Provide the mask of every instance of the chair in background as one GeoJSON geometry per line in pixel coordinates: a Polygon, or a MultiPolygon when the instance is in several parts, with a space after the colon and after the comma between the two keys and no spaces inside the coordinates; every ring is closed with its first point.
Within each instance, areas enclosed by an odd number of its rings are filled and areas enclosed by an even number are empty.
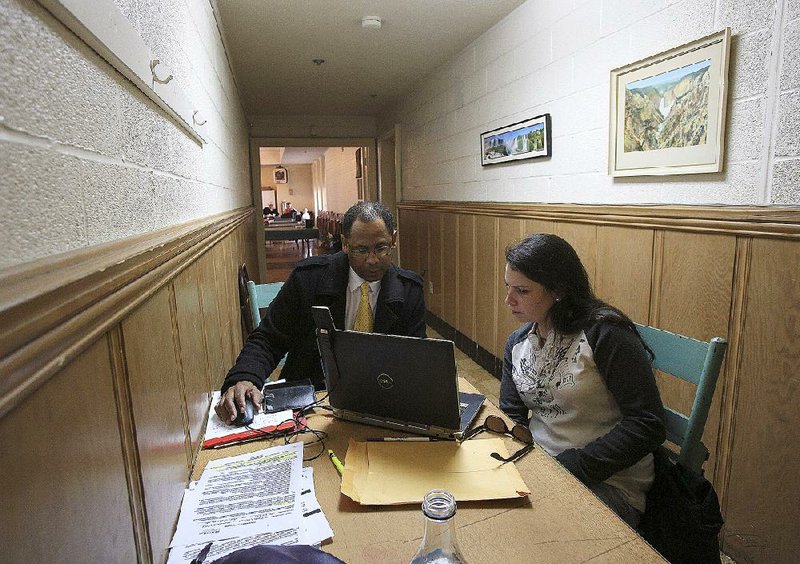
{"type": "Polygon", "coordinates": [[[244,335],[244,339],[257,327],[261,320],[260,309],[266,309],[275,297],[283,284],[282,282],[262,284],[255,284],[249,277],[246,264],[240,266],[238,279],[241,316],[244,335]]]}
{"type": "Polygon", "coordinates": [[[636,324],[637,330],[646,344],[654,353],[653,367],[664,372],[696,385],[697,389],[690,414],[684,414],[670,408],[665,408],[667,440],[679,447],[680,452],[676,453],[669,449],[665,449],[670,458],[698,474],[702,474],[702,466],[709,456],[709,451],[701,440],[727,344],[726,340],[716,336],[707,342],[691,338],[648,326],[636,324]]]}
{"type": "MultiPolygon", "coordinates": [[[[243,332],[243,340],[246,340],[249,335],[259,324],[261,320],[261,316],[260,309],[266,309],[270,305],[284,283],[280,282],[261,284],[255,284],[249,277],[247,270],[246,265],[242,264],[239,270],[239,286],[242,326],[243,332]]],[[[280,367],[284,366],[285,356],[279,363],[280,367]]]]}
{"type": "MultiPolygon", "coordinates": [[[[280,282],[261,284],[256,284],[252,281],[248,280],[247,285],[249,297],[250,311],[250,316],[253,323],[251,331],[259,325],[261,320],[260,309],[266,309],[272,302],[282,286],[284,282],[280,282]]],[[[285,361],[285,356],[280,361],[278,366],[283,368],[285,361]]]]}
{"type": "Polygon", "coordinates": [[[260,309],[266,309],[270,305],[284,283],[280,282],[261,284],[255,284],[252,280],[247,280],[247,287],[249,296],[250,314],[252,321],[252,327],[251,332],[260,323],[261,319],[260,309]]]}
{"type": "Polygon", "coordinates": [[[249,293],[247,284],[250,279],[247,269],[246,264],[242,264],[239,269],[238,274],[238,288],[240,308],[240,318],[243,342],[253,329],[249,293]]]}

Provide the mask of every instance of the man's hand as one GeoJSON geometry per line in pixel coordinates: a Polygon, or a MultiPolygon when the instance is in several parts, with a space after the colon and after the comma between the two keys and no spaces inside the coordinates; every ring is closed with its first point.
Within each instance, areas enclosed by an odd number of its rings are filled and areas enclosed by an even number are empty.
{"type": "Polygon", "coordinates": [[[232,423],[240,412],[244,412],[246,398],[248,398],[254,403],[256,414],[262,411],[263,394],[255,385],[248,381],[240,381],[233,386],[227,389],[215,407],[215,411],[222,421],[226,423],[232,423]]]}

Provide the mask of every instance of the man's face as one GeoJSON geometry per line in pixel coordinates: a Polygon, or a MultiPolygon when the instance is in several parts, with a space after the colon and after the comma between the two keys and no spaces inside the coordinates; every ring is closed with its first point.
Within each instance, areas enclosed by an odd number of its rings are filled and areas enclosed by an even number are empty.
{"type": "Polygon", "coordinates": [[[371,282],[380,280],[386,272],[391,264],[391,250],[395,244],[396,232],[390,234],[381,218],[372,222],[367,223],[357,220],[353,223],[349,237],[342,236],[343,249],[348,255],[350,265],[357,274],[366,281],[371,282]]]}

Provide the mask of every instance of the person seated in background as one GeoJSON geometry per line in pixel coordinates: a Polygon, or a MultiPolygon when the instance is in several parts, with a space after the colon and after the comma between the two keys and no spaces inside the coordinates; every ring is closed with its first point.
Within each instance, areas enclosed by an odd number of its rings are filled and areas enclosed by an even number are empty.
{"type": "Polygon", "coordinates": [[[272,203],[270,203],[265,207],[263,209],[263,213],[264,217],[273,217],[277,215],[277,211],[274,207],[272,203]]]}
{"type": "Polygon", "coordinates": [[[550,234],[534,234],[506,249],[505,283],[507,288],[505,301],[518,321],[525,324],[508,338],[505,348],[500,395],[500,407],[512,420],[529,426],[535,441],[581,481],[622,518],[635,528],[645,508],[645,498],[654,478],[653,451],[665,441],[664,410],[651,366],[651,353],[641,339],[632,322],[625,314],[595,297],[586,272],[576,252],[565,240],[550,234]]]}
{"type": "Polygon", "coordinates": [[[307,228],[309,228],[313,227],[313,217],[311,212],[309,212],[308,208],[304,208],[304,209],[300,217],[300,219],[304,221],[307,228]]]}
{"type": "Polygon", "coordinates": [[[296,221],[298,217],[299,213],[294,207],[291,202],[287,202],[284,209],[283,213],[281,214],[281,218],[290,218],[296,221]]]}
{"type": "Polygon", "coordinates": [[[418,274],[392,264],[391,254],[396,242],[396,232],[391,212],[382,203],[366,201],[357,203],[346,211],[342,224],[343,251],[334,254],[311,257],[298,263],[268,309],[260,324],[249,336],[221,388],[222,396],[215,409],[222,421],[232,422],[239,412],[243,412],[248,399],[260,410],[263,386],[284,355],[288,353],[280,376],[289,381],[310,378],[318,390],[325,387],[311,306],[327,306],[337,327],[352,330],[426,338],[424,293],[422,279],[418,274]]]}

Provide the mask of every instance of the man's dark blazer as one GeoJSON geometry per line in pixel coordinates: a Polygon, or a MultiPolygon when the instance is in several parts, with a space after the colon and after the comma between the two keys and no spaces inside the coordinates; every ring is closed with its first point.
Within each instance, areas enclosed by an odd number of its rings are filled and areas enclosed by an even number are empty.
{"type": "MultiPolygon", "coordinates": [[[[289,352],[280,376],[289,380],[310,378],[318,390],[324,388],[324,381],[317,344],[311,307],[317,305],[329,307],[336,327],[345,328],[346,293],[349,280],[349,264],[347,254],[340,252],[335,254],[308,258],[297,265],[270,306],[258,327],[250,334],[235,364],[230,370],[222,387],[222,392],[239,381],[250,381],[260,389],[285,353],[289,352]]],[[[426,337],[424,296],[422,280],[419,275],[392,264],[382,279],[375,309],[373,332],[379,333],[421,337],[426,337]]]]}

